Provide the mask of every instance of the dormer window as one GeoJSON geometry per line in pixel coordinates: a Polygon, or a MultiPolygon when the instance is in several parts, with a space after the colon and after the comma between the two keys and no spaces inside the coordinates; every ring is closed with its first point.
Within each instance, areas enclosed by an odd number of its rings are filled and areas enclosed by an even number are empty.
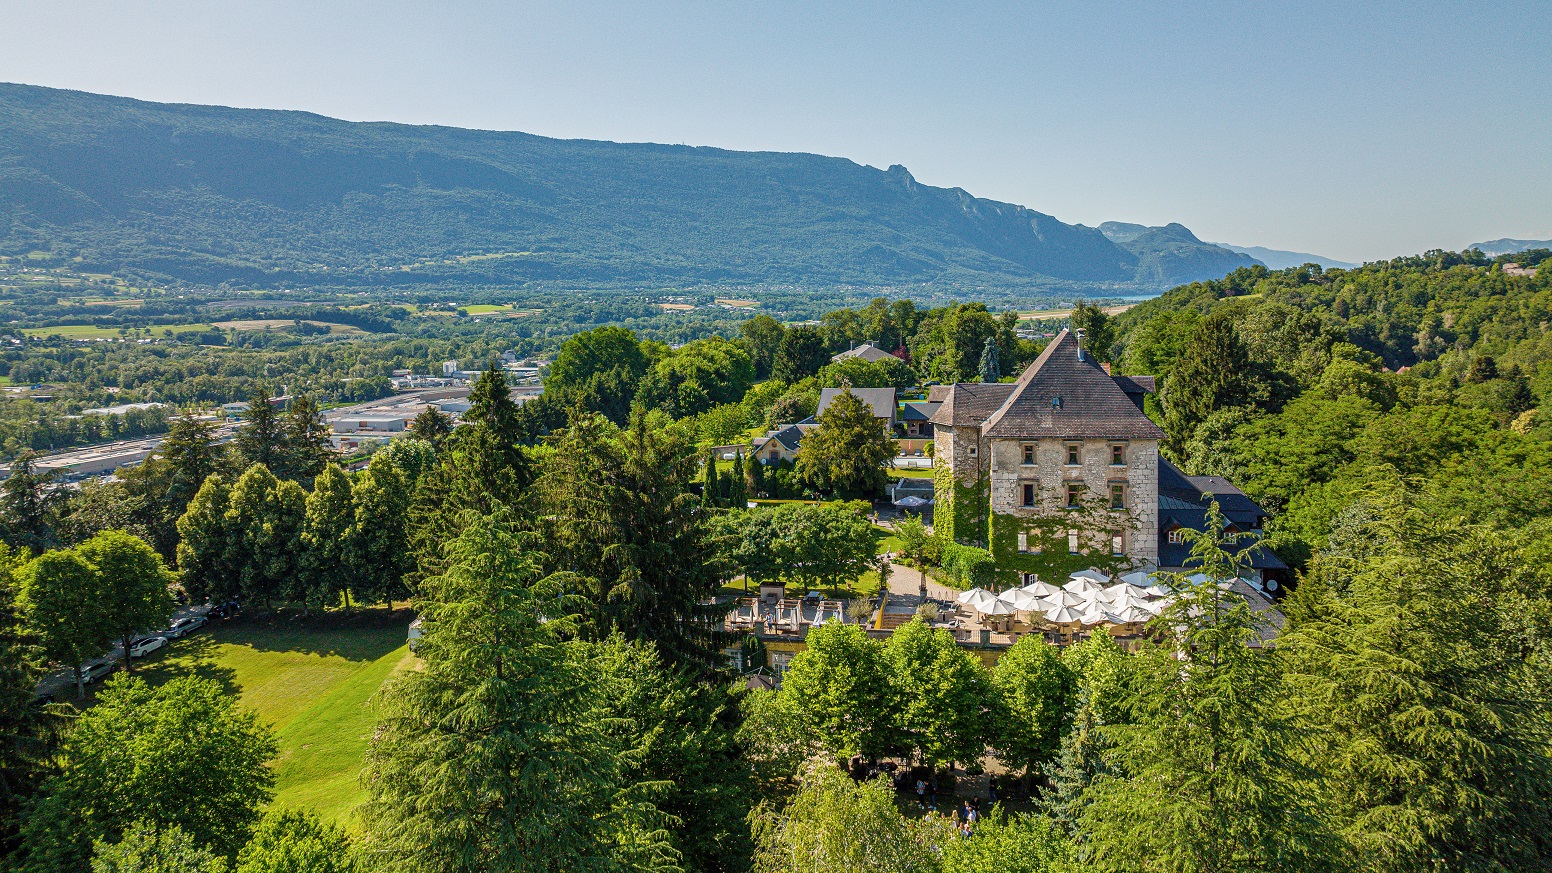
{"type": "Polygon", "coordinates": [[[1171,544],[1182,544],[1185,540],[1183,529],[1178,527],[1168,531],[1167,536],[1167,542],[1171,544]]]}
{"type": "Polygon", "coordinates": [[[1066,464],[1070,466],[1075,466],[1080,465],[1081,461],[1080,455],[1081,447],[1077,444],[1068,444],[1066,447],[1066,464]]]}

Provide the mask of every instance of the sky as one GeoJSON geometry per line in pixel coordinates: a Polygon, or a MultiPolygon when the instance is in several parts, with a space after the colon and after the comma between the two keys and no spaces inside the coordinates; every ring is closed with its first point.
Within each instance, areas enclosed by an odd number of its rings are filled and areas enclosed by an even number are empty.
{"type": "Polygon", "coordinates": [[[1024,205],[1072,223],[1180,221],[1206,240],[1297,250],[1349,261],[1372,260],[1502,237],[1552,239],[1552,36],[1549,1],[1480,3],[1072,2],[683,2],[327,2],[1,1],[0,80],[165,101],[306,110],[340,118],[525,131],[555,137],[661,142],[837,155],[880,168],[903,163],[921,182],[1024,205]]]}

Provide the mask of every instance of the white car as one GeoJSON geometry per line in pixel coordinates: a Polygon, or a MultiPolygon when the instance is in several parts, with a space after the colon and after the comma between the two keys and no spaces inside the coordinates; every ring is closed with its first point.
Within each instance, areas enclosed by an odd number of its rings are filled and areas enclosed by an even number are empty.
{"type": "Polygon", "coordinates": [[[168,640],[164,637],[159,636],[140,640],[132,645],[129,652],[131,658],[135,658],[142,657],[168,644],[168,640]]]}

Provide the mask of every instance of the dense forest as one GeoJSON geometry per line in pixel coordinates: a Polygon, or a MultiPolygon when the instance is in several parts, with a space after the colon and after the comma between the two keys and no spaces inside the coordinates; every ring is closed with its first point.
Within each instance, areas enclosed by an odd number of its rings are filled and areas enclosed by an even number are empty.
{"type": "Polygon", "coordinates": [[[523,134],[382,123],[350,123],[305,113],[162,104],[6,83],[0,96],[0,254],[63,253],[100,272],[126,271],[203,285],[285,286],[426,286],[663,287],[680,285],[931,286],[974,290],[1015,286],[1037,293],[1106,295],[1145,292],[1254,263],[1247,257],[1176,233],[1155,247],[1117,245],[1098,231],[1019,206],[920,184],[901,165],[882,170],[824,156],[553,139],[523,134]]]}

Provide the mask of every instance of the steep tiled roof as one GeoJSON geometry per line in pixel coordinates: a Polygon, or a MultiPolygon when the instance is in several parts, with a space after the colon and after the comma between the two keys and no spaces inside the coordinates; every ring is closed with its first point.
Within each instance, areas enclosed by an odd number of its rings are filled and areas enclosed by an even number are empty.
{"type": "Polygon", "coordinates": [[[870,363],[892,357],[890,353],[875,346],[871,343],[866,343],[835,355],[831,358],[832,363],[855,357],[860,358],[870,363]]]}
{"type": "Polygon", "coordinates": [[[934,403],[941,403],[947,400],[954,387],[953,385],[930,385],[927,390],[927,401],[934,403]]]}
{"type": "Polygon", "coordinates": [[[924,421],[931,420],[942,404],[929,402],[914,401],[905,403],[901,420],[908,421],[924,421]]]}
{"type": "Polygon", "coordinates": [[[990,438],[1096,438],[1161,440],[1165,436],[1109,374],[1088,356],[1081,356],[1078,341],[1068,330],[1061,331],[1015,383],[1010,397],[987,419],[983,432],[990,438]]]}
{"type": "Polygon", "coordinates": [[[1156,393],[1156,380],[1154,376],[1148,375],[1131,376],[1123,375],[1115,375],[1111,377],[1126,394],[1139,394],[1156,393]]]}
{"type": "MultiPolygon", "coordinates": [[[[850,392],[865,404],[871,407],[874,417],[884,419],[893,419],[895,411],[896,388],[850,388],[850,392]]],[[[839,388],[823,388],[821,394],[816,415],[821,416],[843,389],[839,388]]]]}
{"type": "Polygon", "coordinates": [[[1010,383],[961,383],[951,386],[942,404],[931,420],[935,425],[960,426],[971,426],[980,425],[1006,401],[1016,386],[1010,383]]]}

